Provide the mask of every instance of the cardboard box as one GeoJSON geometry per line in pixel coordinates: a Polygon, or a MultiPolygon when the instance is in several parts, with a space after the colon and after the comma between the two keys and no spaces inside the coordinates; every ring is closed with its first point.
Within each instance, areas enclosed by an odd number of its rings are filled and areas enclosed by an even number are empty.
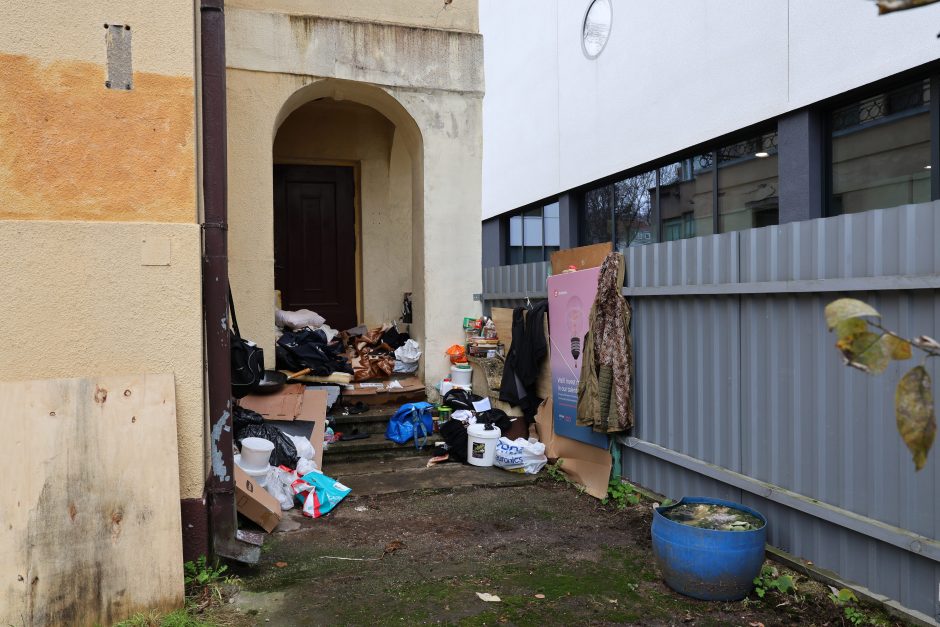
{"type": "Polygon", "coordinates": [[[281,519],[281,506],[275,497],[269,493],[235,464],[234,475],[236,495],[236,508],[238,512],[254,522],[270,533],[279,523],[281,519]]]}

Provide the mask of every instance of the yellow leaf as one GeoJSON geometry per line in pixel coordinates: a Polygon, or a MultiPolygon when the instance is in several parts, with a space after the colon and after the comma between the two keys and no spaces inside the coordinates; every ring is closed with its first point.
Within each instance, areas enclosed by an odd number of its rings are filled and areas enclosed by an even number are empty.
{"type": "Polygon", "coordinates": [[[930,377],[924,366],[917,366],[906,373],[899,382],[896,391],[895,403],[897,427],[902,438],[912,454],[916,472],[921,470],[926,462],[927,456],[934,442],[937,427],[936,423],[930,377]]]}
{"type": "Polygon", "coordinates": [[[897,360],[906,360],[912,358],[912,351],[911,344],[907,341],[891,335],[886,334],[881,340],[884,348],[884,352],[892,359],[897,360]]]}
{"type": "Polygon", "coordinates": [[[875,333],[867,331],[840,338],[836,345],[843,354],[850,366],[871,374],[879,374],[886,369],[890,361],[889,355],[885,353],[882,337],[875,333]]]}

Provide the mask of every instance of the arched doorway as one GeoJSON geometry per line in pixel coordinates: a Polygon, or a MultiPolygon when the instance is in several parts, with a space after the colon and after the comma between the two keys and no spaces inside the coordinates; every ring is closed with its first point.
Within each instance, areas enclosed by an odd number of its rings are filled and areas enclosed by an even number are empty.
{"type": "MultiPolygon", "coordinates": [[[[317,310],[333,328],[344,329],[362,323],[373,326],[400,318],[404,294],[422,291],[423,257],[420,252],[422,216],[421,137],[416,124],[399,103],[378,87],[326,79],[303,87],[289,98],[278,115],[272,144],[274,279],[284,308],[317,310]]],[[[410,333],[423,343],[423,321],[415,319],[410,333]]]]}

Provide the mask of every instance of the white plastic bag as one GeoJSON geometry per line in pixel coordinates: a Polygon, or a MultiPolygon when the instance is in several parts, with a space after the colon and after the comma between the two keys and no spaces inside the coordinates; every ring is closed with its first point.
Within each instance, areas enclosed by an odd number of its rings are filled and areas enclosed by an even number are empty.
{"type": "Polygon", "coordinates": [[[421,356],[420,346],[418,342],[412,339],[408,339],[405,344],[395,350],[395,359],[407,364],[417,363],[421,356]]]}
{"type": "Polygon", "coordinates": [[[400,360],[396,359],[393,371],[395,373],[401,373],[408,374],[416,372],[419,366],[418,362],[411,363],[407,363],[400,360]]]}
{"type": "Polygon", "coordinates": [[[290,486],[298,478],[297,473],[283,466],[278,467],[273,467],[267,478],[265,489],[273,496],[277,499],[283,512],[293,508],[294,493],[290,486]]]}
{"type": "Polygon", "coordinates": [[[298,476],[302,476],[307,474],[311,472],[321,472],[318,467],[315,461],[306,459],[301,457],[298,461],[296,471],[298,476]]]}
{"type": "Polygon", "coordinates": [[[494,465],[511,471],[529,474],[537,474],[547,462],[547,458],[545,454],[545,445],[534,438],[527,439],[519,438],[512,440],[506,437],[501,437],[496,445],[494,465]]]}
{"type": "Polygon", "coordinates": [[[281,328],[289,328],[293,330],[297,330],[307,327],[316,328],[321,326],[326,322],[324,318],[315,312],[305,309],[294,311],[289,311],[277,309],[275,313],[275,324],[281,328]]]}
{"type": "Polygon", "coordinates": [[[308,438],[301,436],[290,435],[289,436],[295,447],[298,456],[303,459],[312,460],[315,458],[315,450],[308,438]]]}

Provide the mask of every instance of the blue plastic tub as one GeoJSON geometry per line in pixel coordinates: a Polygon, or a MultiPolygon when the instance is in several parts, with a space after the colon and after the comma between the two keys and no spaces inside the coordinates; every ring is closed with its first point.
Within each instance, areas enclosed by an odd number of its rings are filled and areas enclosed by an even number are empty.
{"type": "Polygon", "coordinates": [[[655,558],[667,584],[679,593],[702,600],[719,601],[739,600],[748,595],[764,561],[767,522],[765,517],[757,511],[738,503],[705,497],[685,497],[675,504],[655,509],[652,527],[652,541],[655,558]],[[765,523],[759,529],[744,531],[726,531],[697,528],[667,519],[662,512],[681,504],[713,504],[727,506],[755,516],[765,523]]]}

